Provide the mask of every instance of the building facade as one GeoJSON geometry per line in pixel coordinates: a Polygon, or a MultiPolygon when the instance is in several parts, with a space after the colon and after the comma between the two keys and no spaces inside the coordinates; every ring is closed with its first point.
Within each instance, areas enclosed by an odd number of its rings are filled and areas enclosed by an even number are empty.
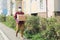
{"type": "Polygon", "coordinates": [[[55,16],[55,12],[60,12],[60,3],[59,5],[60,0],[7,0],[7,4],[8,14],[9,15],[13,14],[13,16],[18,9],[18,7],[22,7],[22,11],[26,14],[30,14],[29,15],[33,14],[37,14],[39,16],[47,18],[48,17],[55,16]]]}
{"type": "Polygon", "coordinates": [[[7,14],[8,12],[7,16],[11,15],[12,13],[12,1],[11,0],[7,0],[7,10],[8,10],[7,14]]]}
{"type": "Polygon", "coordinates": [[[8,13],[7,4],[7,0],[2,0],[2,14],[6,15],[8,13]]]}
{"type": "Polygon", "coordinates": [[[45,17],[49,17],[54,16],[54,0],[23,0],[22,2],[23,6],[22,7],[24,12],[27,14],[37,13],[39,16],[47,18],[45,17]]]}
{"type": "Polygon", "coordinates": [[[0,15],[2,12],[2,0],[0,0],[0,15]]]}
{"type": "Polygon", "coordinates": [[[10,0],[0,0],[0,15],[1,13],[5,15],[10,15],[11,10],[10,9],[10,0]]]}
{"type": "Polygon", "coordinates": [[[15,13],[16,13],[18,9],[18,7],[22,7],[22,0],[8,0],[7,3],[8,12],[7,17],[9,15],[13,15],[13,17],[15,13]]]}
{"type": "Polygon", "coordinates": [[[54,11],[56,16],[60,16],[60,0],[55,0],[54,3],[54,11]]]}

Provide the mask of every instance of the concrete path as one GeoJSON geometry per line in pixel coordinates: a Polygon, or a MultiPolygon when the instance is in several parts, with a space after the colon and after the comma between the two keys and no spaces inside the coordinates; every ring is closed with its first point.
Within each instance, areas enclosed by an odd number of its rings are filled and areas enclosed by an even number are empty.
{"type": "Polygon", "coordinates": [[[0,40],[9,40],[9,38],[3,33],[4,32],[0,30],[0,40]]]}
{"type": "Polygon", "coordinates": [[[4,40],[4,39],[1,33],[0,34],[0,40],[4,40]]]}
{"type": "Polygon", "coordinates": [[[20,39],[19,35],[17,38],[15,35],[15,31],[13,29],[9,28],[3,24],[1,22],[0,25],[0,31],[1,29],[0,34],[0,40],[5,40],[4,37],[4,36],[9,40],[20,40],[20,39]]]}

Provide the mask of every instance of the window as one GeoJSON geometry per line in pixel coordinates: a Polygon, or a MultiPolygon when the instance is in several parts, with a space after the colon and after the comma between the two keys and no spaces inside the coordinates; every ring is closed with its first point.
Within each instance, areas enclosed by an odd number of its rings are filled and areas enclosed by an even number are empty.
{"type": "Polygon", "coordinates": [[[43,0],[40,0],[40,9],[43,9],[43,0]]]}

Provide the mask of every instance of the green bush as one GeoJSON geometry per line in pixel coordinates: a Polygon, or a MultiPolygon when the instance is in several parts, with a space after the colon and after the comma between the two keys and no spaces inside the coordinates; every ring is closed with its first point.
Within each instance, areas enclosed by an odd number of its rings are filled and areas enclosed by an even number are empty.
{"type": "MultiPolygon", "coordinates": [[[[25,23],[25,32],[24,33],[25,37],[30,38],[32,40],[56,40],[60,38],[60,22],[57,22],[59,21],[55,18],[52,17],[50,18],[45,19],[47,18],[41,18],[37,16],[27,16],[27,19],[25,23]]],[[[15,29],[16,23],[15,25],[15,20],[13,16],[8,16],[7,15],[6,20],[5,22],[2,22],[11,28],[15,29]]],[[[1,15],[0,17],[0,21],[4,21],[4,16],[1,15]]]]}
{"type": "Polygon", "coordinates": [[[3,23],[5,24],[11,28],[15,29],[16,25],[15,20],[13,16],[7,16],[6,18],[6,22],[3,23]]]}
{"type": "Polygon", "coordinates": [[[50,17],[52,18],[48,18],[47,21],[47,29],[53,28],[54,27],[55,29],[55,23],[57,23],[57,22],[56,18],[50,17]]]}
{"type": "Polygon", "coordinates": [[[59,23],[58,23],[56,18],[50,17],[52,18],[48,18],[47,21],[46,29],[47,27],[46,31],[48,32],[45,33],[46,37],[46,39],[51,40],[57,40],[57,39],[59,32],[58,34],[56,33],[60,30],[56,30],[59,28],[60,28],[60,27],[59,23]],[[47,33],[47,34],[46,35],[46,33],[47,33]]]}
{"type": "Polygon", "coordinates": [[[47,19],[45,18],[40,18],[40,26],[42,30],[46,30],[47,23],[47,19]]]}
{"type": "Polygon", "coordinates": [[[60,31],[59,31],[60,29],[59,30],[60,27],[59,23],[60,24],[60,23],[57,22],[57,19],[53,17],[49,18],[45,19],[47,18],[42,18],[38,19],[40,18],[35,16],[32,16],[28,17],[28,18],[26,22],[27,29],[25,31],[25,35],[27,38],[31,38],[31,40],[57,40],[59,38],[58,35],[59,34],[60,36],[59,32],[60,33],[60,31]],[[38,30],[39,29],[39,31],[35,31],[33,30],[38,30]],[[34,29],[37,28],[38,28],[38,29],[34,29]],[[57,33],[58,31],[58,34],[57,33]]]}
{"type": "Polygon", "coordinates": [[[0,16],[0,22],[2,22],[6,21],[6,16],[2,14],[0,16]]]}
{"type": "Polygon", "coordinates": [[[26,21],[25,26],[27,27],[25,31],[25,35],[27,38],[31,38],[33,36],[31,35],[37,34],[40,30],[39,31],[40,27],[39,28],[40,21],[38,16],[29,16],[26,21]]]}
{"type": "Polygon", "coordinates": [[[2,22],[8,26],[9,27],[15,29],[16,24],[15,23],[14,17],[12,16],[6,16],[2,14],[0,16],[0,22],[2,22]]]}
{"type": "Polygon", "coordinates": [[[35,35],[34,34],[32,40],[45,40],[42,34],[40,33],[39,33],[35,35]]]}

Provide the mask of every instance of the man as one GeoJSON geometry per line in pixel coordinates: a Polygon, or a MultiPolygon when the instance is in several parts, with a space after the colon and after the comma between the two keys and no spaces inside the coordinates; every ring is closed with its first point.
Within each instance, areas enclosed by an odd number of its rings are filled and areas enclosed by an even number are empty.
{"type": "Polygon", "coordinates": [[[24,27],[24,25],[25,21],[19,21],[17,18],[17,14],[20,15],[24,15],[24,12],[22,12],[21,7],[19,7],[18,12],[16,12],[14,17],[16,21],[16,38],[20,29],[21,33],[20,31],[21,37],[23,37],[24,27]]]}

